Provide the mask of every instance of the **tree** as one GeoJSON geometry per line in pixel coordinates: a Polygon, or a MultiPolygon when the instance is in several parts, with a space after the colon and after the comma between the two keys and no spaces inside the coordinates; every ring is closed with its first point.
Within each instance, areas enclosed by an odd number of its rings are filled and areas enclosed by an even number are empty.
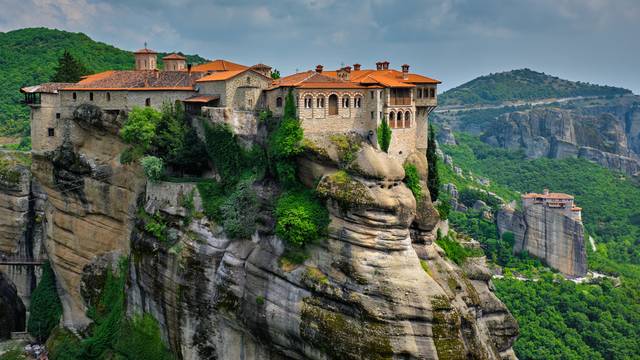
{"type": "Polygon", "coordinates": [[[391,140],[392,132],[391,128],[389,126],[385,117],[383,117],[382,121],[377,130],[377,137],[378,143],[380,147],[383,151],[388,152],[391,140]]]}
{"type": "Polygon", "coordinates": [[[129,114],[126,122],[120,131],[120,134],[123,140],[127,143],[141,148],[146,151],[153,141],[156,134],[156,128],[161,119],[162,115],[161,113],[154,109],[149,107],[134,107],[129,114]]]}
{"type": "Polygon", "coordinates": [[[51,80],[53,82],[65,82],[74,83],[79,81],[81,77],[88,74],[89,72],[85,66],[81,62],[77,60],[66,50],[65,50],[62,56],[58,59],[58,64],[55,70],[55,73],[51,80]]]}
{"type": "Polygon", "coordinates": [[[271,78],[275,80],[275,79],[279,79],[281,76],[279,70],[275,69],[271,72],[271,78]]]}
{"type": "Polygon", "coordinates": [[[53,329],[58,325],[60,317],[62,314],[62,306],[57,293],[55,275],[48,262],[43,264],[43,272],[41,280],[31,296],[30,314],[27,326],[28,332],[39,341],[42,342],[46,340],[53,329]]]}
{"type": "Polygon", "coordinates": [[[428,163],[428,167],[427,186],[429,190],[431,199],[433,201],[437,200],[439,194],[440,186],[440,182],[437,165],[438,159],[436,153],[437,148],[436,146],[435,133],[432,125],[430,125],[429,128],[428,145],[426,154],[428,163]]]}
{"type": "Polygon", "coordinates": [[[144,171],[146,177],[152,182],[156,182],[162,178],[164,171],[164,163],[162,159],[154,156],[144,156],[140,161],[144,171]]]}

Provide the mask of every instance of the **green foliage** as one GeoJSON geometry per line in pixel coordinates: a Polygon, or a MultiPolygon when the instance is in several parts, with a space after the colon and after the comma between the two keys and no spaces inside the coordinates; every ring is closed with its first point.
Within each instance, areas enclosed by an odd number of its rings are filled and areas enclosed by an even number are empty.
{"type": "Polygon", "coordinates": [[[614,87],[597,85],[581,82],[573,82],[525,68],[482,76],[445,92],[438,98],[441,105],[493,104],[505,101],[571,97],[582,96],[605,96],[631,94],[630,90],[614,87]]]}
{"type": "Polygon", "coordinates": [[[329,217],[327,209],[311,191],[303,189],[298,190],[291,190],[281,195],[277,202],[275,211],[277,220],[275,233],[290,244],[299,247],[312,242],[318,240],[326,234],[326,229],[329,223],[329,217]]]}
{"type": "Polygon", "coordinates": [[[42,277],[36,288],[31,296],[31,301],[29,310],[30,314],[27,325],[27,329],[30,334],[39,341],[42,342],[47,339],[52,330],[58,325],[62,312],[62,306],[56,290],[56,281],[54,272],[48,262],[45,262],[42,267],[42,277]]]}
{"type": "Polygon", "coordinates": [[[472,249],[468,249],[463,246],[450,235],[440,236],[436,239],[436,243],[443,249],[447,257],[452,261],[458,265],[462,265],[466,259],[466,258],[471,257],[481,256],[483,252],[472,249]]]}
{"type": "Polygon", "coordinates": [[[497,209],[501,204],[500,200],[493,196],[489,195],[486,191],[482,191],[476,188],[467,187],[459,190],[459,201],[468,207],[472,207],[477,200],[485,202],[488,206],[492,208],[497,209]]]}
{"type": "Polygon", "coordinates": [[[24,350],[20,347],[22,346],[17,346],[13,348],[12,348],[0,355],[0,360],[25,360],[27,359],[25,355],[24,354],[24,350]]]}
{"type": "Polygon", "coordinates": [[[227,124],[216,123],[212,124],[203,121],[204,126],[207,150],[209,156],[223,183],[235,183],[242,174],[245,163],[244,155],[245,151],[239,144],[236,136],[227,124]]]}
{"type": "Polygon", "coordinates": [[[407,186],[412,192],[416,200],[418,200],[423,196],[422,191],[422,187],[420,183],[420,177],[417,170],[416,166],[413,164],[407,163],[404,165],[405,175],[404,181],[407,186]]]}
{"type": "Polygon", "coordinates": [[[198,182],[197,188],[203,202],[203,209],[205,214],[208,218],[220,223],[223,221],[223,216],[220,210],[221,206],[225,202],[227,193],[223,184],[211,179],[198,182]]]}
{"type": "Polygon", "coordinates": [[[140,148],[145,151],[150,147],[156,135],[156,128],[162,117],[162,113],[150,107],[134,107],[129,113],[126,121],[120,131],[120,134],[124,142],[140,148]]]}
{"type": "Polygon", "coordinates": [[[143,168],[145,175],[151,182],[155,182],[159,181],[162,177],[164,173],[164,164],[163,160],[154,156],[144,156],[140,161],[141,165],[143,168]]]}
{"type": "Polygon", "coordinates": [[[56,328],[46,342],[49,358],[53,360],[71,360],[80,359],[82,350],[82,346],[80,340],[70,331],[63,328],[56,328]]]}
{"type": "Polygon", "coordinates": [[[0,183],[11,184],[18,184],[20,180],[21,174],[19,171],[15,170],[14,165],[8,160],[4,158],[0,158],[0,183]]]}
{"type": "Polygon", "coordinates": [[[451,211],[451,205],[448,197],[441,197],[438,203],[436,203],[436,210],[438,211],[440,219],[443,220],[447,220],[451,211]]]}
{"type": "Polygon", "coordinates": [[[384,116],[381,123],[377,129],[377,140],[381,150],[388,153],[388,151],[392,137],[392,131],[385,117],[384,116]]]}
{"type": "Polygon", "coordinates": [[[135,360],[139,359],[170,360],[175,358],[164,344],[162,340],[159,326],[157,321],[148,313],[143,315],[134,315],[134,317],[123,322],[120,335],[115,343],[114,350],[123,359],[135,360]]]}
{"type": "Polygon", "coordinates": [[[55,69],[55,73],[51,79],[52,82],[65,82],[74,83],[80,81],[81,77],[90,73],[88,70],[82,63],[77,60],[66,50],[65,50],[62,56],[58,60],[58,64],[55,69]]]}
{"type": "Polygon", "coordinates": [[[301,142],[303,138],[303,130],[298,119],[294,117],[283,117],[282,121],[274,133],[270,143],[270,148],[274,157],[278,159],[284,159],[292,157],[301,153],[302,149],[301,142]]]}
{"type": "Polygon", "coordinates": [[[439,159],[436,153],[437,148],[436,144],[435,133],[433,126],[429,124],[428,145],[426,154],[428,165],[427,186],[429,190],[431,200],[435,202],[438,198],[441,185],[438,170],[438,163],[439,159]]]}
{"type": "Polygon", "coordinates": [[[271,78],[275,80],[280,78],[281,76],[280,72],[278,71],[280,70],[274,69],[273,69],[271,73],[271,78]]]}
{"type": "Polygon", "coordinates": [[[608,279],[597,285],[580,285],[573,282],[547,276],[536,282],[528,281],[524,282],[513,279],[494,280],[497,295],[508,307],[519,323],[521,334],[514,347],[519,359],[639,359],[640,355],[637,350],[640,349],[640,304],[637,300],[640,293],[629,286],[614,287],[608,279]]]}
{"type": "Polygon", "coordinates": [[[255,190],[253,189],[254,177],[248,177],[238,182],[229,197],[224,200],[220,207],[220,212],[223,219],[222,224],[226,233],[232,238],[250,238],[256,230],[256,221],[258,216],[259,206],[259,202],[255,190]]]}
{"type": "MultiPolygon", "coordinates": [[[[19,135],[26,136],[29,132],[29,109],[19,103],[24,96],[18,90],[24,86],[34,85],[50,81],[56,72],[58,60],[66,50],[79,62],[85,65],[90,73],[95,73],[111,69],[116,70],[131,69],[134,65],[134,53],[118,49],[112,46],[92,40],[84,34],[43,28],[27,28],[4,33],[0,33],[0,56],[3,60],[0,69],[0,135],[19,135]]],[[[206,60],[198,56],[186,55],[189,63],[200,63],[206,60]]],[[[160,58],[167,54],[158,54],[160,58]]],[[[158,63],[162,67],[162,60],[158,63]]]]}

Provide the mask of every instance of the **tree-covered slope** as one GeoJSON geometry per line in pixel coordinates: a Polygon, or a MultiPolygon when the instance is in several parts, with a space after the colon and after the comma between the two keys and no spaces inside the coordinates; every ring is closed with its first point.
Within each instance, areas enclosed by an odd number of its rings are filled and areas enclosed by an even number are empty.
{"type": "Polygon", "coordinates": [[[540,99],[559,98],[582,96],[608,96],[626,94],[631,94],[631,90],[615,87],[598,85],[561,79],[557,77],[525,68],[482,76],[443,93],[439,98],[440,105],[467,105],[496,104],[508,101],[523,101],[540,99]]]}
{"type": "MultiPolygon", "coordinates": [[[[112,69],[128,69],[134,66],[134,56],[132,52],[122,50],[110,45],[93,40],[83,33],[76,33],[44,28],[27,28],[0,34],[0,132],[12,132],[12,129],[5,129],[9,120],[18,120],[18,124],[14,124],[9,128],[19,128],[28,118],[28,109],[18,103],[23,98],[19,91],[21,87],[49,81],[54,73],[55,66],[65,50],[69,51],[73,57],[83,63],[91,73],[112,69]]],[[[205,62],[205,59],[195,55],[187,55],[188,61],[195,63],[205,62]]],[[[158,54],[160,58],[166,54],[158,54]]]]}

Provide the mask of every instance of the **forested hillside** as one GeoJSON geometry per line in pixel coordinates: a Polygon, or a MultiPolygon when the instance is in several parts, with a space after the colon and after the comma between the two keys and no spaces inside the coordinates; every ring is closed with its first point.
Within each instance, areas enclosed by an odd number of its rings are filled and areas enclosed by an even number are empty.
{"type": "MultiPolygon", "coordinates": [[[[133,53],[104,43],[94,41],[83,33],[76,33],[44,28],[27,28],[4,33],[0,33],[0,135],[18,135],[28,129],[28,109],[18,103],[23,98],[18,89],[24,86],[37,84],[49,81],[62,54],[66,50],[86,66],[90,73],[102,71],[109,69],[128,69],[133,67],[134,62],[133,53]]],[[[188,61],[195,63],[205,62],[205,59],[195,55],[187,55],[188,61]]],[[[158,54],[160,58],[166,54],[158,54]]]]}
{"type": "Polygon", "coordinates": [[[574,97],[581,96],[612,96],[626,94],[631,94],[631,90],[615,87],[598,85],[581,82],[570,81],[525,68],[482,76],[443,93],[439,98],[440,106],[457,105],[469,105],[496,104],[507,101],[523,101],[540,99],[574,97]]]}
{"type": "MultiPolygon", "coordinates": [[[[640,254],[639,248],[640,228],[640,188],[630,179],[587,161],[576,159],[543,159],[527,160],[523,153],[491,147],[472,135],[457,133],[458,146],[442,146],[446,154],[451,155],[455,164],[476,175],[493,180],[490,189],[508,200],[517,199],[516,192],[540,191],[546,187],[555,191],[574,194],[578,205],[584,208],[583,219],[587,233],[596,239],[597,251],[588,251],[589,268],[619,277],[621,282],[619,286],[607,279],[595,284],[577,284],[554,276],[533,260],[512,255],[512,239],[498,239],[496,225],[472,212],[464,213],[452,212],[449,218],[453,227],[478,239],[492,261],[521,273],[538,276],[539,281],[524,281],[508,276],[503,279],[495,279],[496,293],[516,317],[521,328],[521,334],[514,347],[519,359],[639,359],[640,317],[640,254]]],[[[464,189],[478,184],[461,178],[443,164],[441,170],[443,183],[455,182],[462,194],[464,189]]]]}

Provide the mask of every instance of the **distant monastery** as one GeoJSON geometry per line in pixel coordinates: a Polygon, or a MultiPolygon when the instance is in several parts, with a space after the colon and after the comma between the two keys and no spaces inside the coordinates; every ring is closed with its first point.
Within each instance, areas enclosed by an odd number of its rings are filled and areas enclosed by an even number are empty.
{"type": "Polygon", "coordinates": [[[286,94],[291,90],[296,100],[298,115],[306,134],[356,131],[371,139],[376,139],[375,132],[384,117],[393,129],[393,137],[389,154],[402,160],[414,150],[426,150],[428,115],[437,105],[437,86],[441,81],[409,72],[409,65],[402,65],[401,70],[390,69],[387,61],[378,62],[375,69],[362,69],[360,64],[344,67],[335,71],[324,71],[320,64],[314,70],[298,73],[275,80],[271,79],[271,67],[261,64],[246,66],[222,60],[191,66],[182,55],[172,54],[163,58],[164,70],[157,69],[157,52],[146,48],[135,51],[135,70],[113,70],[87,76],[77,83],[47,83],[20,89],[25,95],[26,103],[32,107],[31,130],[33,152],[52,151],[62,143],[62,119],[71,118],[75,109],[81,104],[89,103],[99,106],[104,113],[116,116],[122,111],[126,112],[137,106],[160,108],[164,102],[182,103],[187,111],[194,115],[202,115],[228,122],[268,109],[276,116],[282,116],[286,94]]]}

